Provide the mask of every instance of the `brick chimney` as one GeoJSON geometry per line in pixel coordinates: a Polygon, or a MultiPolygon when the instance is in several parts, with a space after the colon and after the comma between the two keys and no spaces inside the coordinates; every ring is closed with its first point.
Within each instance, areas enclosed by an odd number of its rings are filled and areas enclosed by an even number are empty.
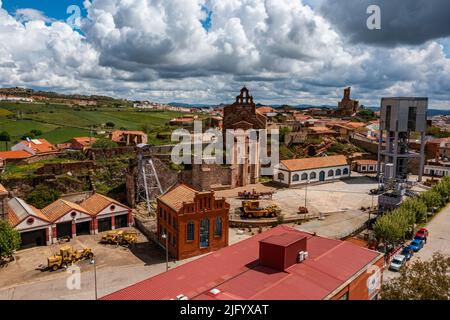
{"type": "MultiPolygon", "coordinates": [[[[299,233],[290,232],[270,237],[260,241],[260,246],[259,259],[260,265],[274,269],[283,272],[287,269],[295,264],[300,263],[300,253],[304,253],[307,252],[307,237],[299,233]]],[[[302,256],[306,258],[306,255],[302,256]]]]}

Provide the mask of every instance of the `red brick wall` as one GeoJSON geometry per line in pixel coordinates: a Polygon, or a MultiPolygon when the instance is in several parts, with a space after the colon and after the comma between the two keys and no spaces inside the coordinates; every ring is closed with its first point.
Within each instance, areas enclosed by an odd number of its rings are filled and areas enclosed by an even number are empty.
{"type": "Polygon", "coordinates": [[[188,203],[177,213],[171,208],[158,200],[158,211],[157,215],[158,227],[158,238],[161,245],[166,246],[166,240],[161,238],[165,227],[167,233],[171,235],[173,241],[173,236],[176,235],[176,243],[175,247],[169,240],[169,251],[170,255],[178,260],[182,260],[191,257],[204,254],[228,246],[229,210],[229,206],[223,199],[215,200],[213,193],[205,195],[200,195],[195,199],[195,203],[188,203]],[[200,223],[203,218],[208,218],[210,222],[209,239],[209,247],[205,248],[200,248],[200,223]],[[187,225],[191,220],[194,224],[194,241],[187,241],[187,225]],[[222,236],[215,236],[215,222],[217,217],[222,217],[222,236]],[[211,205],[207,208],[200,208],[200,202],[204,199],[209,199],[211,205]],[[176,229],[172,224],[175,217],[176,229]],[[164,211],[166,211],[166,220],[164,220],[164,211]],[[169,225],[169,216],[173,220],[169,225]],[[222,207],[218,207],[221,203],[222,207]]]}

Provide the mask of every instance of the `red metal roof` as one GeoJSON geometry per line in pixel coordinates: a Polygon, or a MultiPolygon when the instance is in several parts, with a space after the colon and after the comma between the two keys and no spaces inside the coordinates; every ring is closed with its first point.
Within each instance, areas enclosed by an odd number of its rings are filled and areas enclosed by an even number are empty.
{"type": "Polygon", "coordinates": [[[141,282],[102,298],[106,300],[165,300],[174,299],[181,294],[192,300],[216,299],[221,300],[316,300],[323,299],[351,279],[355,274],[369,266],[375,260],[381,257],[379,253],[347,242],[323,238],[299,231],[286,226],[279,226],[268,231],[171,270],[167,272],[141,282]],[[288,233],[294,237],[307,236],[309,257],[303,263],[295,264],[282,272],[259,265],[259,242],[269,237],[288,233]],[[209,291],[216,288],[220,290],[219,295],[212,295],[209,291]]]}

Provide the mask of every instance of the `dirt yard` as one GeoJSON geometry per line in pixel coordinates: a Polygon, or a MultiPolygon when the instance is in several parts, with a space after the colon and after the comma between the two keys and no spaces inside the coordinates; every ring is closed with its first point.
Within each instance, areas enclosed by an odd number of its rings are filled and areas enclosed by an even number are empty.
{"type": "MultiPolygon", "coordinates": [[[[71,240],[69,243],[40,247],[20,251],[15,255],[17,260],[0,269],[0,288],[27,282],[41,281],[56,276],[61,273],[65,273],[64,269],[53,272],[49,271],[43,272],[35,269],[40,265],[47,263],[47,257],[52,255],[59,251],[59,248],[65,245],[69,245],[75,249],[80,249],[84,247],[90,248],[94,251],[97,268],[101,268],[104,266],[111,266],[115,267],[135,265],[144,263],[148,265],[159,263],[166,260],[162,250],[158,250],[155,246],[147,242],[147,240],[142,234],[138,233],[139,237],[138,243],[134,246],[130,248],[120,246],[108,245],[104,245],[97,242],[101,239],[101,234],[97,235],[81,236],[71,240]]],[[[88,268],[93,268],[89,265],[89,261],[82,261],[77,264],[82,270],[88,268]]]]}
{"type": "Polygon", "coordinates": [[[261,206],[265,206],[273,204],[277,205],[281,208],[285,218],[297,215],[298,208],[305,205],[305,195],[307,199],[307,206],[311,214],[319,214],[326,215],[334,213],[358,210],[362,207],[371,207],[372,203],[377,206],[378,197],[369,195],[369,191],[377,187],[376,181],[366,177],[354,177],[349,179],[318,185],[309,185],[306,193],[306,187],[302,187],[286,189],[277,189],[259,184],[237,189],[218,192],[218,195],[226,197],[231,206],[231,213],[239,214],[239,209],[242,205],[242,200],[237,198],[238,192],[246,190],[248,191],[254,189],[258,192],[274,191],[273,200],[261,200],[261,206]]]}

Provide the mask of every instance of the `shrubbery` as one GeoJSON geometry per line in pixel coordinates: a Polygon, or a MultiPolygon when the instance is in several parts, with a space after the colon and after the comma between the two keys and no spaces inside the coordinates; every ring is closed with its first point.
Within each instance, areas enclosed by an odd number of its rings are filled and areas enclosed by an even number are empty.
{"type": "Polygon", "coordinates": [[[373,229],[378,240],[387,244],[395,244],[413,235],[415,225],[426,222],[428,213],[433,214],[443,207],[448,203],[450,194],[450,177],[444,177],[441,182],[430,190],[423,193],[417,198],[408,199],[397,209],[378,218],[374,225],[373,229]]]}

